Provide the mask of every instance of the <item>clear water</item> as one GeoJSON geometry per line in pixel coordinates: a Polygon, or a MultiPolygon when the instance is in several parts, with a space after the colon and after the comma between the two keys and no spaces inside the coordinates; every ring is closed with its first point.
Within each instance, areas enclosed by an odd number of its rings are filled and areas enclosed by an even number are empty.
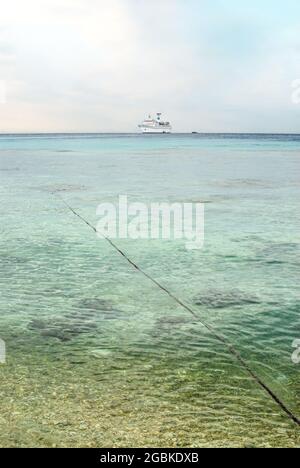
{"type": "Polygon", "coordinates": [[[205,249],[196,251],[186,251],[183,241],[143,241],[121,240],[117,243],[136,262],[193,308],[197,314],[224,334],[256,372],[280,397],[299,418],[300,414],[299,366],[291,362],[293,340],[300,339],[299,248],[299,191],[300,136],[234,135],[174,135],[166,136],[106,135],[2,135],[0,139],[1,220],[0,261],[0,336],[7,343],[7,364],[0,366],[0,446],[88,446],[92,447],[127,446],[295,447],[300,445],[299,429],[245,372],[224,347],[198,322],[142,276],[73,215],[51,192],[56,191],[91,222],[96,223],[96,206],[103,201],[117,201],[119,194],[127,194],[131,201],[205,201],[205,249]]]}

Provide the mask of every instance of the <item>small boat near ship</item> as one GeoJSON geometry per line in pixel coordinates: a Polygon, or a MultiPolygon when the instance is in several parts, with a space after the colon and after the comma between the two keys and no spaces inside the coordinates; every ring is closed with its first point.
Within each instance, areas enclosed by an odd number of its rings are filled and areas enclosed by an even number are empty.
{"type": "Polygon", "coordinates": [[[171,133],[172,129],[170,122],[166,122],[161,120],[161,113],[157,113],[156,118],[152,118],[149,114],[148,118],[143,121],[138,127],[139,127],[141,132],[145,134],[167,134],[171,133]]]}

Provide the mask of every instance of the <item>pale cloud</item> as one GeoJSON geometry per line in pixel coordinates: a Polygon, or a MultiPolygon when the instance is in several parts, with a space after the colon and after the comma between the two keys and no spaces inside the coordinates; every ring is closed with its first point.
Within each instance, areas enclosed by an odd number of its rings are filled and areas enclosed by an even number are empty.
{"type": "Polygon", "coordinates": [[[177,131],[298,131],[299,107],[291,104],[290,89],[291,82],[300,76],[299,58],[300,48],[299,34],[300,26],[298,2],[286,0],[283,14],[269,0],[244,2],[243,8],[237,0],[153,0],[149,2],[141,0],[11,0],[2,6],[0,18],[0,79],[6,82],[6,104],[0,106],[0,131],[136,131],[136,124],[149,112],[164,111],[177,131]]]}

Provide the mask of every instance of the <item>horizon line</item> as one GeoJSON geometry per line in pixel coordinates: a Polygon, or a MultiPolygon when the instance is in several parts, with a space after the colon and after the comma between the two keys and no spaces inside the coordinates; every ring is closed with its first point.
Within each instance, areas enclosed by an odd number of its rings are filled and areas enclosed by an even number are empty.
{"type": "Polygon", "coordinates": [[[173,132],[166,134],[150,134],[146,134],[138,132],[95,132],[75,131],[77,132],[69,131],[54,131],[48,132],[44,131],[42,132],[38,131],[28,132],[0,132],[0,136],[5,136],[18,135],[22,136],[31,135],[121,135],[152,136],[160,136],[185,135],[263,135],[294,136],[300,136],[300,131],[299,133],[291,132],[230,132],[200,132],[196,131],[184,132],[173,132]]]}

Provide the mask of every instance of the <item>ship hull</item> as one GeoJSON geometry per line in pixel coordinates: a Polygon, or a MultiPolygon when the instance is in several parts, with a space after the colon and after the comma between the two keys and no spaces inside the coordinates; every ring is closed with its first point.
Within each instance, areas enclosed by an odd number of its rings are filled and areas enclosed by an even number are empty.
{"type": "Polygon", "coordinates": [[[142,134],[169,134],[171,133],[171,129],[169,128],[163,128],[165,129],[157,128],[153,128],[141,127],[140,129],[142,134]]]}

